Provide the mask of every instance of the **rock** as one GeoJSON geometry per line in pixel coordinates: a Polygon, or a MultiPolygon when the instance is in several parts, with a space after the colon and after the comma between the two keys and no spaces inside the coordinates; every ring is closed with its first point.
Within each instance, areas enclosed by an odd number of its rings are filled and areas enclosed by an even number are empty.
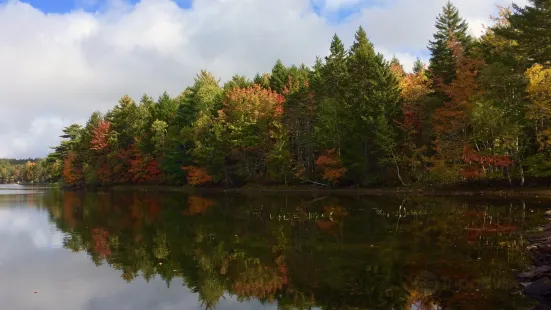
{"type": "Polygon", "coordinates": [[[546,217],[551,217],[551,210],[547,210],[549,211],[545,211],[545,213],[544,213],[546,217]]]}
{"type": "Polygon", "coordinates": [[[536,279],[541,277],[546,273],[550,271],[551,271],[551,266],[544,266],[540,267],[537,267],[530,271],[521,273],[522,274],[517,275],[517,279],[521,282],[530,282],[536,280],[536,279]]]}
{"type": "Polygon", "coordinates": [[[524,290],[524,293],[528,295],[537,296],[547,295],[551,294],[551,280],[547,277],[543,277],[545,278],[541,278],[527,286],[524,290]]]}
{"type": "Polygon", "coordinates": [[[551,232],[545,232],[547,233],[537,236],[538,237],[529,238],[528,241],[532,243],[546,243],[550,241],[551,239],[551,232]]]}

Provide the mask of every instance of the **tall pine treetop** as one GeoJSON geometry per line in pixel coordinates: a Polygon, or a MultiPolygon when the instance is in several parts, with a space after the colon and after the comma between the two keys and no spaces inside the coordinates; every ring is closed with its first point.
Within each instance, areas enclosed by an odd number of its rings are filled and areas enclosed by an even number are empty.
{"type": "Polygon", "coordinates": [[[326,97],[342,97],[345,90],[344,85],[347,68],[347,52],[340,38],[335,34],[333,37],[330,47],[330,55],[324,58],[326,60],[324,65],[320,65],[320,77],[324,82],[325,87],[323,89],[319,89],[320,93],[326,97]]]}
{"type": "Polygon", "coordinates": [[[333,55],[344,55],[346,51],[344,46],[337,34],[334,34],[330,47],[330,53],[333,55]]]}
{"type": "Polygon", "coordinates": [[[432,55],[429,67],[433,81],[440,77],[444,83],[449,84],[455,77],[456,65],[452,50],[448,46],[448,42],[453,38],[463,46],[467,51],[472,40],[468,32],[468,25],[465,19],[461,18],[458,10],[450,0],[444,7],[442,12],[438,17],[435,25],[437,32],[433,35],[434,40],[429,41],[428,48],[432,55]]]}
{"type": "Polygon", "coordinates": [[[517,42],[516,51],[526,59],[528,66],[537,63],[545,64],[547,62],[551,61],[551,0],[529,0],[530,5],[523,7],[513,4],[513,12],[508,18],[509,24],[502,25],[498,25],[494,30],[497,34],[509,39],[517,42]]]}
{"type": "Polygon", "coordinates": [[[418,57],[417,56],[416,60],[413,65],[413,73],[418,74],[425,71],[426,67],[422,60],[418,57]]]}
{"type": "Polygon", "coordinates": [[[356,57],[361,54],[372,56],[376,55],[373,43],[369,40],[365,31],[362,26],[360,26],[355,34],[355,39],[350,49],[349,54],[350,57],[356,57]]]}

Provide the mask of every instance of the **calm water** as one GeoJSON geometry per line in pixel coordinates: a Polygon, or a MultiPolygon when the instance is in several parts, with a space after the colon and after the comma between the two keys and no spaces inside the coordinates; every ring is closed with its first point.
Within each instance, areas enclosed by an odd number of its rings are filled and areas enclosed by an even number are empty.
{"type": "Polygon", "coordinates": [[[118,309],[168,310],[173,309],[512,309],[528,309],[533,302],[519,295],[514,275],[528,263],[529,258],[523,249],[529,232],[540,224],[551,203],[541,201],[423,198],[324,196],[320,194],[247,196],[234,194],[205,195],[159,194],[142,192],[86,193],[63,192],[55,189],[0,185],[0,309],[52,309],[59,310],[118,309]]]}

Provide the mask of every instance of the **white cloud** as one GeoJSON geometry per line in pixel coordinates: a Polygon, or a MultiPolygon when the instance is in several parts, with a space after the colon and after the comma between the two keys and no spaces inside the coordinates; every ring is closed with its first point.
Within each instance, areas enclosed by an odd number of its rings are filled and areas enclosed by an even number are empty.
{"type": "MultiPolygon", "coordinates": [[[[137,99],[144,91],[155,97],[166,90],[172,95],[176,95],[192,82],[194,75],[202,69],[206,69],[225,80],[236,73],[249,75],[270,70],[278,57],[286,64],[301,63],[312,64],[316,55],[326,55],[332,34],[337,32],[347,45],[351,43],[354,32],[361,23],[379,51],[390,57],[395,53],[409,69],[415,56],[423,52],[433,32],[434,19],[447,0],[393,0],[380,5],[382,1],[369,0],[369,6],[337,25],[313,13],[310,0],[289,0],[271,1],[249,0],[195,0],[192,9],[181,9],[171,0],[143,0],[135,5],[128,5],[120,0],[113,0],[97,14],[77,11],[66,14],[45,14],[25,3],[12,1],[0,6],[0,156],[28,157],[47,154],[49,146],[57,144],[61,128],[75,121],[84,121],[93,110],[107,111],[126,92],[137,99]]],[[[493,0],[456,0],[457,5],[476,33],[496,8],[493,0]]],[[[366,4],[364,0],[323,0],[324,8],[329,11],[366,4]]],[[[81,0],[89,7],[96,1],[81,0]]],[[[503,5],[510,0],[496,0],[503,5]]]]}

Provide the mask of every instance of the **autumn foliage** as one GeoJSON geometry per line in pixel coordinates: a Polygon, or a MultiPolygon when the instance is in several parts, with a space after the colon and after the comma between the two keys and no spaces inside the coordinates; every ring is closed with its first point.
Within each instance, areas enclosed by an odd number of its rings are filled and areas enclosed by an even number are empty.
{"type": "Polygon", "coordinates": [[[347,170],[343,165],[335,149],[330,149],[323,154],[318,157],[316,161],[316,165],[321,169],[323,174],[322,178],[332,183],[338,183],[341,178],[346,174],[347,170]]]}
{"type": "Polygon", "coordinates": [[[192,185],[200,185],[212,182],[213,178],[207,173],[205,169],[199,167],[191,166],[186,166],[181,169],[188,171],[187,172],[187,179],[189,184],[192,185]]]}
{"type": "Polygon", "coordinates": [[[456,77],[450,84],[440,83],[440,87],[450,100],[441,108],[434,111],[434,126],[435,130],[438,135],[462,135],[461,131],[468,125],[468,118],[473,107],[473,97],[479,89],[479,85],[476,79],[480,70],[483,66],[483,62],[478,59],[473,59],[466,56],[463,47],[456,41],[452,39],[448,44],[451,49],[456,60],[456,77]]]}
{"type": "Polygon", "coordinates": [[[285,64],[279,59],[269,73],[259,72],[253,79],[237,74],[224,83],[207,71],[203,71],[176,98],[164,93],[156,99],[144,94],[138,102],[126,95],[107,113],[94,112],[84,127],[74,124],[63,129],[62,141],[51,155],[46,168],[22,166],[8,169],[0,164],[0,182],[37,180],[39,173],[57,181],[62,175],[67,185],[105,185],[127,183],[148,183],[182,185],[242,186],[246,184],[281,185],[344,183],[365,186],[428,185],[461,183],[473,178],[506,181],[524,186],[526,180],[540,180],[551,175],[551,64],[545,54],[543,33],[531,20],[549,20],[551,13],[541,8],[543,2],[531,1],[532,9],[500,9],[500,17],[478,38],[469,34],[468,24],[450,1],[436,20],[437,31],[428,46],[431,56],[427,64],[417,58],[410,71],[395,57],[389,61],[376,51],[365,30],[359,26],[348,49],[336,34],[329,46],[329,55],[316,59],[313,66],[285,64]]]}
{"type": "Polygon", "coordinates": [[[484,155],[478,154],[471,149],[473,148],[466,146],[464,147],[463,158],[464,161],[467,165],[461,171],[462,176],[468,179],[478,178],[495,168],[501,169],[509,166],[513,164],[513,161],[508,156],[502,155],[484,155]]]}
{"type": "Polygon", "coordinates": [[[224,111],[229,119],[242,118],[250,122],[254,122],[268,118],[280,117],[283,112],[283,105],[285,98],[276,92],[263,88],[255,83],[253,86],[246,88],[234,88],[227,93],[224,102],[224,111]]]}
{"type": "Polygon", "coordinates": [[[146,183],[156,181],[161,174],[157,161],[153,158],[144,155],[140,153],[137,153],[134,158],[130,159],[130,172],[132,176],[132,181],[136,183],[146,183]]]}
{"type": "Polygon", "coordinates": [[[110,122],[102,120],[101,119],[98,123],[97,127],[93,128],[92,135],[93,137],[90,143],[90,149],[93,150],[100,151],[106,149],[108,146],[108,135],[110,127],[110,122]]]}
{"type": "Polygon", "coordinates": [[[63,173],[63,179],[66,184],[72,186],[77,186],[81,184],[83,180],[84,176],[83,175],[82,168],[77,165],[76,156],[72,151],[64,160],[63,173]]]}

